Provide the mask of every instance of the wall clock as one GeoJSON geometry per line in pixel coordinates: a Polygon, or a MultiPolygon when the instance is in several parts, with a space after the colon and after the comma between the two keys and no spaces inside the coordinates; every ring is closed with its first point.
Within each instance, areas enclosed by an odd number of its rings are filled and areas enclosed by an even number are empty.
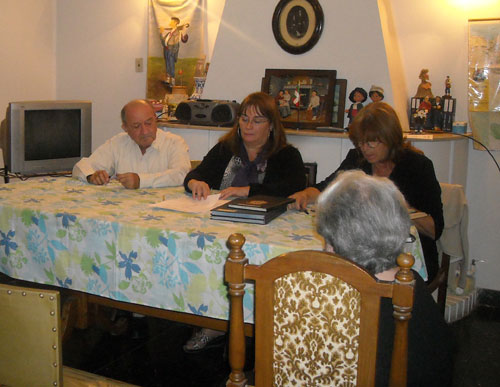
{"type": "Polygon", "coordinates": [[[316,44],[320,37],[322,32],[324,20],[324,15],[321,6],[317,0],[280,0],[274,11],[272,22],[273,33],[278,44],[286,51],[292,54],[301,54],[309,50],[316,44]]]}

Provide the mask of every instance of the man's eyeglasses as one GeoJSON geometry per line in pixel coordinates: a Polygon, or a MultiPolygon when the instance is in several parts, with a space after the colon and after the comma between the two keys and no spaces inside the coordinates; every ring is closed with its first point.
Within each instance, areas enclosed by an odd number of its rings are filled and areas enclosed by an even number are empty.
{"type": "Polygon", "coordinates": [[[357,145],[358,149],[359,148],[363,147],[365,145],[369,148],[373,149],[377,147],[380,143],[380,141],[376,140],[372,140],[374,141],[360,142],[357,145]]]}
{"type": "Polygon", "coordinates": [[[249,117],[245,115],[241,115],[239,119],[241,123],[247,125],[251,123],[255,125],[261,125],[269,122],[269,121],[266,117],[258,116],[251,119],[249,119],[249,117]]]}

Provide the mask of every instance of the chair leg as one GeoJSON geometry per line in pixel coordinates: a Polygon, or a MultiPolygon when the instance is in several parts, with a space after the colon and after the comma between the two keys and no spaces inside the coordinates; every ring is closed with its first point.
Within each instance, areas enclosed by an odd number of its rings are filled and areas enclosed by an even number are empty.
{"type": "Polygon", "coordinates": [[[440,276],[442,276],[441,282],[438,288],[438,297],[437,302],[442,313],[444,316],[446,305],[447,287],[449,270],[450,256],[443,252],[442,257],[440,271],[440,276]]]}

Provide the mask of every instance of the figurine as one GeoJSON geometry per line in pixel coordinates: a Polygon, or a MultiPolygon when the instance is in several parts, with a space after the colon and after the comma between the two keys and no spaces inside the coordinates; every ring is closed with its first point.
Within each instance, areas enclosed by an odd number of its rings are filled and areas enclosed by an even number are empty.
{"type": "Polygon", "coordinates": [[[384,90],[382,87],[374,85],[372,85],[368,94],[372,102],[378,102],[383,100],[384,98],[384,90]]]}
{"type": "Polygon", "coordinates": [[[424,98],[419,105],[418,110],[419,112],[423,112],[425,113],[421,113],[419,117],[421,117],[425,115],[422,123],[422,127],[425,128],[430,128],[431,126],[431,115],[430,113],[432,109],[432,104],[431,104],[429,96],[425,96],[424,98]]]}
{"type": "Polygon", "coordinates": [[[445,94],[444,98],[451,98],[451,80],[449,76],[446,76],[445,83],[445,94]]]}
{"type": "Polygon", "coordinates": [[[419,77],[421,80],[421,82],[418,87],[416,95],[413,97],[418,98],[423,98],[426,96],[433,98],[433,95],[431,89],[432,84],[427,80],[429,80],[428,69],[422,69],[420,73],[419,77]]]}
{"type": "Polygon", "coordinates": [[[349,125],[353,120],[356,115],[363,107],[363,102],[365,102],[367,98],[367,93],[362,87],[358,87],[351,91],[349,96],[349,100],[354,103],[352,103],[349,109],[345,110],[346,113],[348,113],[349,125]]]}
{"type": "Polygon", "coordinates": [[[436,96],[434,104],[432,108],[432,124],[435,130],[439,130],[442,129],[443,125],[443,106],[442,101],[440,96],[436,96]]]}
{"type": "Polygon", "coordinates": [[[425,96],[424,98],[419,105],[418,109],[421,110],[426,110],[428,113],[432,108],[432,104],[431,104],[429,96],[425,96]]]}

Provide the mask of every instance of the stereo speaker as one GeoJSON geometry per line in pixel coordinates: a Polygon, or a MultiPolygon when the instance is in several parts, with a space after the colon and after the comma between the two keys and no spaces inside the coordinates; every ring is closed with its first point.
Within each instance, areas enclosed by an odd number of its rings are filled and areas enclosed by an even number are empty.
{"type": "Polygon", "coordinates": [[[239,105],[236,101],[232,101],[216,100],[198,99],[200,100],[189,100],[181,102],[178,105],[175,112],[175,117],[183,123],[213,126],[231,126],[234,122],[238,113],[239,105]]]}

